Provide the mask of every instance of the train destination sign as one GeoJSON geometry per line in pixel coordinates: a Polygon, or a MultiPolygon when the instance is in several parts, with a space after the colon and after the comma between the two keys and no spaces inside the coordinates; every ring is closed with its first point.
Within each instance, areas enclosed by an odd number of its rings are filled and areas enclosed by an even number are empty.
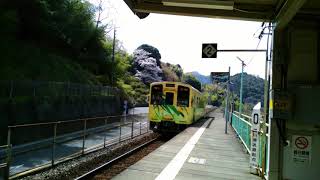
{"type": "Polygon", "coordinates": [[[217,43],[203,43],[202,46],[202,58],[217,58],[217,43]]]}
{"type": "Polygon", "coordinates": [[[229,72],[211,72],[211,75],[210,75],[212,82],[219,82],[219,83],[223,82],[227,82],[229,79],[229,72]]]}

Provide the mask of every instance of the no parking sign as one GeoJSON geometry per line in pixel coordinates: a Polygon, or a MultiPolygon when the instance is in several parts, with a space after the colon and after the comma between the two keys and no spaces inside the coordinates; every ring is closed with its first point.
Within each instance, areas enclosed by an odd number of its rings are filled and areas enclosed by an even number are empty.
{"type": "Polygon", "coordinates": [[[312,142],[312,138],[311,136],[293,135],[293,141],[292,139],[293,147],[292,157],[294,163],[305,164],[310,164],[311,162],[311,158],[312,142]]]}

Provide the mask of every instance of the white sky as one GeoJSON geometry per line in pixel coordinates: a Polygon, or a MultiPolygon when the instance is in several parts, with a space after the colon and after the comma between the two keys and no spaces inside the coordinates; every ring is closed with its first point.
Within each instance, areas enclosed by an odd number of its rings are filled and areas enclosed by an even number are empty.
{"type": "MultiPolygon", "coordinates": [[[[184,72],[197,71],[204,75],[208,75],[213,71],[228,71],[228,67],[231,66],[231,75],[241,72],[241,62],[235,58],[238,56],[248,64],[245,68],[245,72],[264,78],[265,60],[265,53],[224,53],[220,52],[217,59],[201,59],[201,51],[202,43],[218,43],[218,49],[256,49],[259,41],[258,36],[261,29],[261,22],[242,21],[180,16],[157,14],[151,14],[146,18],[142,20],[135,16],[122,0],[107,0],[105,3],[105,12],[104,17],[107,17],[106,24],[112,20],[117,27],[117,38],[122,42],[124,47],[129,53],[133,53],[136,48],[142,44],[148,44],[158,48],[162,57],[161,61],[176,64],[180,64],[184,70],[184,72]]],[[[266,49],[266,37],[264,37],[259,45],[259,49],[266,49]]],[[[89,0],[93,2],[98,0],[89,0]]]]}

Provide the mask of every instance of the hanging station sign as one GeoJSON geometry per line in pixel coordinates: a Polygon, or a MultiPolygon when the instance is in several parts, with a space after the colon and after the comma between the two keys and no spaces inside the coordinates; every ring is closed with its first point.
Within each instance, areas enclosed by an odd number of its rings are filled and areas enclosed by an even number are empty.
{"type": "Polygon", "coordinates": [[[217,58],[217,44],[215,43],[206,43],[202,44],[202,58],[217,58]]]}
{"type": "Polygon", "coordinates": [[[226,82],[230,79],[229,78],[230,73],[228,72],[211,72],[210,77],[213,83],[217,83],[226,82]]]}

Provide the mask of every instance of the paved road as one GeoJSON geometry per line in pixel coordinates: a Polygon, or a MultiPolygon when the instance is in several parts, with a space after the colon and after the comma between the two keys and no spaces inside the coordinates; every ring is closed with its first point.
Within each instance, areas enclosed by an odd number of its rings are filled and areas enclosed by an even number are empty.
{"type": "MultiPolygon", "coordinates": [[[[44,143],[42,148],[26,152],[18,155],[14,155],[12,159],[10,170],[10,174],[15,174],[46,164],[51,163],[52,157],[52,144],[48,142],[44,143]]],[[[120,123],[112,123],[114,124],[109,124],[105,127],[96,128],[96,130],[93,130],[94,133],[90,134],[86,137],[84,146],[87,151],[104,143],[104,139],[106,140],[106,144],[116,142],[118,142],[120,138],[120,128],[116,127],[110,130],[106,131],[100,131],[103,129],[114,127],[120,123]]],[[[83,138],[80,133],[75,133],[77,134],[68,135],[64,137],[60,140],[55,147],[55,153],[54,157],[55,161],[70,155],[81,152],[83,147],[83,138]],[[64,142],[64,138],[65,140],[69,139],[68,141],[64,142]]],[[[130,109],[129,113],[130,115],[134,113],[138,118],[140,122],[134,122],[134,135],[140,135],[140,125],[142,134],[147,131],[147,118],[146,114],[148,111],[148,107],[138,107],[133,109],[130,109]]],[[[131,138],[131,124],[130,124],[121,128],[121,139],[131,138]]],[[[131,118],[128,118],[123,120],[126,121],[131,122],[131,118]]],[[[39,146],[39,144],[36,145],[39,146]]]]}

